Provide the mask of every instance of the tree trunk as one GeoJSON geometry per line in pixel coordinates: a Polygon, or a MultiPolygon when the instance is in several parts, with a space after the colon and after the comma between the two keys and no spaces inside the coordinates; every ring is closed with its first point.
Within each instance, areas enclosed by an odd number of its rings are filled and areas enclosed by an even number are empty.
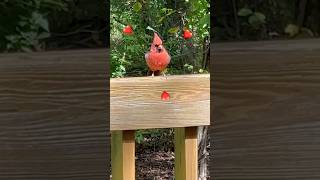
{"type": "Polygon", "coordinates": [[[207,129],[208,131],[208,126],[200,126],[202,127],[198,127],[198,150],[199,172],[199,180],[207,180],[208,178],[209,173],[208,170],[208,159],[209,155],[208,148],[208,136],[207,129]]]}

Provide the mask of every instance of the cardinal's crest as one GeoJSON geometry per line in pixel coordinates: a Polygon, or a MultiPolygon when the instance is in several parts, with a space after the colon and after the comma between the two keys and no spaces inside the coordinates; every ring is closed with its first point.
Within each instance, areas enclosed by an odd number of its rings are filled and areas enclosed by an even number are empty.
{"type": "Polygon", "coordinates": [[[159,37],[157,33],[154,32],[154,36],[153,43],[155,45],[159,45],[157,46],[162,45],[162,41],[160,37],[159,37]]]}

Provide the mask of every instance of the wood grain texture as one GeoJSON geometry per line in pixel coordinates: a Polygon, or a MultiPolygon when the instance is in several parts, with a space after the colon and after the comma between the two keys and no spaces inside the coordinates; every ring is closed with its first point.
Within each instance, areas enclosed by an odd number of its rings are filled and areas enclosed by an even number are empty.
{"type": "Polygon", "coordinates": [[[197,135],[197,131],[198,127],[188,127],[184,128],[175,128],[175,179],[178,180],[197,180],[198,178],[198,150],[197,135]]]}
{"type": "Polygon", "coordinates": [[[186,171],[186,180],[197,180],[198,178],[198,150],[197,131],[197,127],[186,127],[185,130],[185,147],[186,155],[185,159],[186,171]]]}
{"type": "Polygon", "coordinates": [[[210,123],[210,78],[209,74],[203,74],[201,75],[187,75],[169,76],[167,80],[163,77],[141,77],[129,78],[111,79],[110,86],[111,115],[110,130],[127,130],[155,128],[181,127],[207,125],[210,123]],[[166,90],[170,95],[170,101],[161,101],[161,96],[162,91],[166,90]]]}
{"type": "Polygon", "coordinates": [[[213,44],[214,53],[212,67],[213,72],[212,97],[213,125],[210,129],[211,143],[214,149],[211,154],[210,176],[216,180],[281,180],[285,179],[296,180],[306,179],[311,180],[320,180],[320,67],[320,39],[314,40],[302,40],[234,43],[219,43],[213,44]]]}
{"type": "Polygon", "coordinates": [[[109,149],[108,116],[109,109],[108,96],[108,78],[106,74],[108,64],[106,58],[108,50],[89,50],[48,52],[24,54],[0,54],[0,179],[47,180],[96,180],[107,179],[109,172],[109,149]]]}
{"type": "Polygon", "coordinates": [[[111,157],[112,161],[112,180],[135,180],[135,131],[133,130],[130,130],[126,131],[112,131],[111,157]]]}
{"type": "Polygon", "coordinates": [[[185,160],[186,156],[185,145],[185,128],[181,127],[183,128],[175,128],[174,135],[174,140],[175,148],[174,146],[175,152],[174,172],[175,177],[173,177],[177,180],[185,180],[186,178],[186,167],[185,160]]]}
{"type": "Polygon", "coordinates": [[[123,131],[123,174],[124,176],[123,180],[135,180],[135,131],[133,130],[129,130],[127,131],[123,131]]]}
{"type": "Polygon", "coordinates": [[[111,134],[111,167],[112,171],[111,174],[112,178],[109,179],[116,180],[123,180],[123,134],[122,132],[124,131],[113,131],[111,134]]]}

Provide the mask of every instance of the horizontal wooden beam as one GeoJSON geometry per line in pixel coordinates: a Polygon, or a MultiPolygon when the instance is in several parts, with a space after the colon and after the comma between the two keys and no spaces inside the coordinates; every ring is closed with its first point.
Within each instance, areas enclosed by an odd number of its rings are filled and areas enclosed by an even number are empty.
{"type": "Polygon", "coordinates": [[[249,179],[283,179],[298,180],[302,179],[315,180],[320,180],[320,160],[319,156],[320,148],[320,47],[320,39],[311,39],[307,40],[270,41],[256,42],[228,43],[213,43],[214,59],[212,64],[213,74],[213,85],[214,111],[213,118],[215,123],[213,128],[209,131],[213,141],[210,154],[214,154],[214,159],[208,167],[213,179],[217,180],[226,179],[230,180],[249,179]]]}
{"type": "Polygon", "coordinates": [[[111,112],[110,127],[111,130],[127,130],[153,128],[160,128],[181,127],[210,125],[210,74],[201,74],[199,75],[184,75],[170,76],[166,79],[163,77],[148,77],[126,78],[111,79],[110,86],[110,114],[111,112]],[[160,97],[163,91],[167,91],[170,95],[170,101],[162,101],[160,97]]]}
{"type": "Polygon", "coordinates": [[[78,180],[97,180],[106,179],[109,173],[109,155],[108,116],[109,105],[107,92],[109,83],[106,79],[106,73],[108,65],[106,57],[109,51],[104,50],[81,50],[48,52],[0,54],[0,179],[31,179],[35,180],[43,179],[78,180]]]}
{"type": "MultiPolygon", "coordinates": [[[[214,52],[214,57],[216,57],[216,55],[223,55],[226,57],[232,56],[239,53],[244,54],[254,54],[257,52],[276,54],[282,53],[283,54],[287,54],[290,52],[300,51],[300,52],[304,51],[305,52],[316,51],[320,50],[320,38],[315,38],[317,39],[310,39],[288,40],[273,40],[259,41],[237,42],[212,43],[211,45],[214,52]]],[[[273,56],[269,56],[270,59],[273,56]]],[[[238,57],[238,59],[240,58],[242,57],[238,57]]],[[[215,63],[211,63],[212,65],[215,63]]]]}

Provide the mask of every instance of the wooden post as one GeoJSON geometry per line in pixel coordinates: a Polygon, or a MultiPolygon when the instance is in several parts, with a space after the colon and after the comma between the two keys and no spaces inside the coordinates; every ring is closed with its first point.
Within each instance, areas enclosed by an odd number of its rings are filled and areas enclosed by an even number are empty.
{"type": "Polygon", "coordinates": [[[178,180],[197,180],[198,178],[198,156],[197,135],[197,127],[187,127],[185,128],[175,128],[175,179],[178,180]]]}
{"type": "Polygon", "coordinates": [[[112,176],[112,180],[135,180],[135,131],[133,130],[127,130],[125,131],[116,131],[112,132],[111,152],[112,176]]]}

